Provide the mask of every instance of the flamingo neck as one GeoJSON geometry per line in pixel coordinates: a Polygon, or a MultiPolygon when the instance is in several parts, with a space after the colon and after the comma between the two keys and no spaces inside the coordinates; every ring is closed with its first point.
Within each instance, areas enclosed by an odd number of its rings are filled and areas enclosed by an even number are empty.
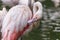
{"type": "Polygon", "coordinates": [[[42,14],[40,13],[42,10],[42,4],[39,2],[35,2],[33,6],[33,14],[37,14],[36,13],[38,14],[42,14]]]}

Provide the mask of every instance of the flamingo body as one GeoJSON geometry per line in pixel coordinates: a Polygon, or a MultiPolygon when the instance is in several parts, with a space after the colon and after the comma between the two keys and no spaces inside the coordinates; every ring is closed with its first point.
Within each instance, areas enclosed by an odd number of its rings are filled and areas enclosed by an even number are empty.
{"type": "MultiPolygon", "coordinates": [[[[11,8],[4,19],[2,26],[3,25],[1,32],[2,32],[2,38],[3,36],[2,40],[12,40],[11,37],[9,37],[13,34],[18,33],[18,32],[23,30],[24,26],[25,28],[27,24],[28,23],[26,22],[32,18],[32,14],[29,8],[30,7],[28,7],[24,5],[18,5],[16,6],[11,8]],[[8,37],[7,35],[8,33],[8,37]],[[7,37],[6,38],[6,36],[7,36],[7,37]],[[9,36],[9,35],[10,35],[10,36],[9,36]]],[[[15,36],[17,36],[16,34],[15,36]]]]}

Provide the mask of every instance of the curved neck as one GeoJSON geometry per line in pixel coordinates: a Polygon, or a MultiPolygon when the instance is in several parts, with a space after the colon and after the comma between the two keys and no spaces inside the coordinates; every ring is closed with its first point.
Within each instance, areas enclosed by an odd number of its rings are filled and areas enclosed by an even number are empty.
{"type": "Polygon", "coordinates": [[[42,4],[39,2],[35,2],[33,6],[33,14],[40,13],[41,15],[42,11],[42,4]]]}

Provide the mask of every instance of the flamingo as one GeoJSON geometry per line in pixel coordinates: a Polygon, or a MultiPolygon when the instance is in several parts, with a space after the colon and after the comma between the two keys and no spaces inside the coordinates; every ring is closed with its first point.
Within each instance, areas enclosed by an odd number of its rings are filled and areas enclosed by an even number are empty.
{"type": "Polygon", "coordinates": [[[60,2],[60,0],[52,0],[53,4],[54,2],[55,7],[58,7],[60,2]]]}
{"type": "Polygon", "coordinates": [[[22,5],[20,4],[25,5],[29,5],[30,6],[31,4],[32,6],[35,0],[1,0],[3,4],[3,6],[7,6],[12,7],[16,5],[22,5]]]}
{"type": "Polygon", "coordinates": [[[32,11],[30,10],[29,6],[26,6],[26,5],[17,5],[13,7],[8,12],[3,21],[3,20],[2,29],[1,29],[1,32],[2,32],[2,40],[17,40],[18,38],[21,38],[22,35],[24,35],[27,32],[27,30],[29,30],[31,24],[36,21],[42,17],[42,4],[40,2],[37,2],[33,4],[33,14],[32,11]],[[36,7],[38,7],[36,8],[36,7]],[[37,9],[38,8],[38,9],[37,9]]]}
{"type": "Polygon", "coordinates": [[[54,12],[53,16],[49,19],[54,20],[55,20],[60,17],[60,13],[58,12],[54,12]]]}
{"type": "Polygon", "coordinates": [[[32,6],[34,4],[35,0],[19,0],[19,4],[22,5],[32,6]]]}
{"type": "Polygon", "coordinates": [[[16,3],[17,5],[19,0],[1,0],[3,5],[3,6],[7,6],[11,7],[16,5],[16,3]]]}
{"type": "Polygon", "coordinates": [[[2,25],[3,20],[7,13],[7,11],[5,7],[4,6],[2,10],[0,10],[0,28],[2,25]]]}
{"type": "Polygon", "coordinates": [[[7,11],[5,7],[2,8],[4,9],[0,10],[0,40],[1,38],[1,32],[2,24],[3,20],[7,13],[7,11]]]}

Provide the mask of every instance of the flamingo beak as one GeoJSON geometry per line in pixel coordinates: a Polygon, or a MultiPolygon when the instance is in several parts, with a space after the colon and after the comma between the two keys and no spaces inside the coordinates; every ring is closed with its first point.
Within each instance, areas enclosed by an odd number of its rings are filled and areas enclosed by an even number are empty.
{"type": "Polygon", "coordinates": [[[29,23],[31,25],[33,21],[33,19],[32,19],[28,21],[28,25],[29,23]]]}
{"type": "Polygon", "coordinates": [[[29,23],[30,25],[36,21],[36,19],[32,19],[28,21],[28,25],[29,23]]]}

